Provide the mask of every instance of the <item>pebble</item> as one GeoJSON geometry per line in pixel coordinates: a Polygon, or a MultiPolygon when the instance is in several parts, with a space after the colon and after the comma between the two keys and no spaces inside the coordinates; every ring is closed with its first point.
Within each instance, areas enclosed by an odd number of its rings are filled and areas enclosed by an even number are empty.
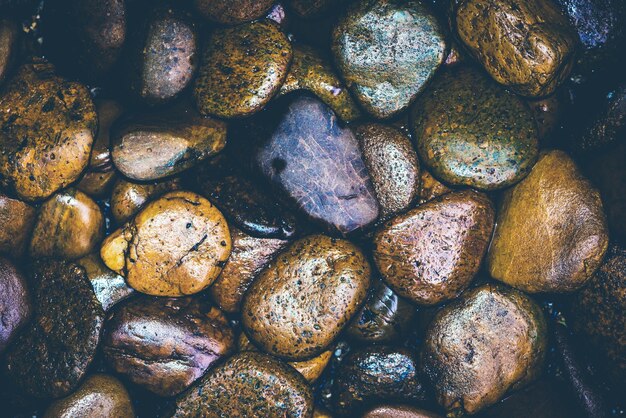
{"type": "Polygon", "coordinates": [[[0,355],[5,350],[19,332],[29,320],[32,314],[32,307],[30,294],[25,277],[22,274],[11,261],[0,257],[0,317],[3,319],[0,323],[0,355]]]}

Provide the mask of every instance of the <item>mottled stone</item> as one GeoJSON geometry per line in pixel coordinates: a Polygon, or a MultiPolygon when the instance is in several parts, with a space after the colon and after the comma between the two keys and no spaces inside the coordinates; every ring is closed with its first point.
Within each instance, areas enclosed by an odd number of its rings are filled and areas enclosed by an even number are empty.
{"type": "Polygon", "coordinates": [[[437,315],[428,329],[422,353],[423,370],[433,384],[439,404],[453,415],[461,413],[473,414],[498,401],[509,391],[523,386],[537,377],[541,372],[547,344],[546,325],[541,308],[529,298],[516,290],[494,285],[484,285],[465,294],[458,300],[442,309],[437,315]]]}
{"type": "Polygon", "coordinates": [[[288,94],[294,91],[305,90],[310,92],[318,97],[336,113],[343,121],[350,122],[361,117],[361,112],[346,88],[325,56],[317,50],[305,45],[298,44],[293,46],[293,60],[288,75],[277,96],[278,97],[288,94]]]}
{"type": "Polygon", "coordinates": [[[100,208],[89,196],[75,189],[68,189],[54,195],[41,205],[34,228],[29,249],[30,256],[34,258],[49,257],[55,257],[67,259],[76,259],[84,256],[94,251],[100,243],[104,235],[104,217],[100,208]]]}
{"type": "Polygon", "coordinates": [[[256,238],[230,226],[232,245],[232,252],[222,271],[211,287],[210,292],[213,299],[225,312],[234,313],[240,311],[242,301],[245,293],[261,271],[272,261],[274,257],[288,245],[290,241],[272,238],[256,238]]]}
{"type": "Polygon", "coordinates": [[[417,143],[419,155],[434,176],[451,185],[472,187],[484,190],[492,190],[507,187],[519,181],[526,176],[537,159],[538,151],[538,137],[536,124],[530,111],[522,100],[504,90],[477,70],[467,67],[456,67],[439,75],[413,106],[411,116],[411,126],[414,139],[417,143]]]}
{"type": "Polygon", "coordinates": [[[2,19],[0,22],[0,86],[4,81],[11,68],[15,58],[17,47],[18,34],[19,34],[17,25],[13,22],[8,20],[2,19]]]}
{"type": "Polygon", "coordinates": [[[257,19],[263,17],[268,10],[272,7],[274,0],[193,0],[195,7],[202,16],[214,22],[225,24],[236,24],[257,19]]]}
{"type": "Polygon", "coordinates": [[[450,17],[451,25],[456,32],[460,40],[493,78],[499,83],[524,96],[536,97],[549,95],[567,78],[573,65],[577,46],[577,37],[566,18],[552,1],[536,0],[454,0],[453,12],[450,17]]]}
{"type": "Polygon", "coordinates": [[[214,363],[228,355],[235,347],[234,334],[222,312],[201,299],[192,297],[180,298],[152,298],[143,296],[132,299],[121,304],[107,321],[103,350],[107,362],[113,370],[123,375],[131,381],[160,396],[175,396],[189,387],[207,371],[214,363]]]}
{"type": "Polygon", "coordinates": [[[105,312],[109,311],[114,305],[132,295],[134,290],[126,284],[124,277],[114,272],[106,267],[97,253],[93,253],[81,258],[76,261],[77,264],[84,268],[88,278],[92,286],[97,299],[101,304],[105,312]]]}
{"type": "Polygon", "coordinates": [[[417,356],[408,349],[383,346],[373,346],[352,352],[343,360],[338,370],[333,390],[336,410],[341,414],[347,416],[356,416],[367,404],[379,401],[410,401],[417,402],[426,400],[426,390],[419,374],[419,370],[417,356]]]}
{"type": "Polygon", "coordinates": [[[287,194],[304,213],[333,232],[347,234],[366,227],[377,219],[379,212],[378,204],[355,136],[350,129],[341,126],[332,110],[316,99],[301,95],[290,102],[271,138],[261,146],[256,155],[256,162],[262,173],[277,187],[287,194]]]}
{"type": "Polygon", "coordinates": [[[14,199],[0,193],[0,254],[4,254],[16,259],[23,255],[30,238],[37,212],[35,208],[17,199],[14,199]]]}
{"type": "Polygon", "coordinates": [[[55,398],[68,395],[77,387],[85,375],[96,354],[104,318],[104,312],[94,293],[83,269],[76,265],[63,261],[48,260],[35,262],[33,276],[29,283],[32,287],[33,295],[34,318],[23,332],[19,334],[6,353],[6,374],[17,387],[29,395],[39,398],[55,398]]]}
{"type": "Polygon", "coordinates": [[[380,207],[382,219],[386,219],[409,208],[419,195],[420,185],[420,168],[417,155],[408,137],[395,128],[379,124],[369,123],[357,127],[355,131],[367,170],[370,176],[380,207]]]}
{"type": "Polygon", "coordinates": [[[224,118],[242,117],[255,113],[262,109],[278,91],[286,78],[292,57],[292,49],[288,39],[275,22],[267,20],[263,20],[230,28],[219,28],[214,31],[203,55],[203,60],[195,86],[195,95],[197,106],[201,113],[224,118]]]}
{"type": "Polygon", "coordinates": [[[291,367],[269,356],[260,353],[244,352],[231,357],[223,364],[213,369],[194,387],[179,397],[176,402],[175,418],[191,418],[200,416],[214,418],[229,416],[242,416],[307,418],[313,414],[313,396],[310,388],[303,377],[291,367]]]}
{"type": "Polygon", "coordinates": [[[143,207],[148,202],[168,192],[179,190],[182,186],[181,180],[178,177],[157,182],[145,183],[133,183],[123,179],[119,179],[114,186],[111,196],[110,203],[112,216],[118,225],[122,225],[136,215],[143,207]]]}
{"type": "Polygon", "coordinates": [[[39,61],[33,64],[25,64],[9,82],[0,97],[0,124],[3,133],[0,137],[0,147],[4,150],[0,155],[0,176],[3,184],[13,189],[22,198],[29,201],[44,199],[78,179],[88,163],[97,125],[97,116],[94,105],[86,88],[78,83],[70,82],[54,75],[52,67],[47,63],[39,61]]]}
{"type": "Polygon", "coordinates": [[[32,311],[31,299],[25,278],[12,262],[0,257],[0,353],[2,353],[28,321],[30,319],[32,311]]]}
{"type": "Polygon", "coordinates": [[[422,169],[420,172],[420,191],[418,203],[421,205],[427,202],[452,191],[449,187],[442,183],[434,177],[432,175],[428,170],[422,169]]]}
{"type": "Polygon", "coordinates": [[[124,418],[134,418],[135,414],[130,396],[126,389],[120,381],[114,377],[102,374],[94,374],[87,379],[74,393],[67,397],[56,401],[51,404],[46,411],[43,418],[69,418],[82,417],[103,418],[107,417],[124,418]]]}
{"type": "Polygon", "coordinates": [[[125,277],[129,285],[140,292],[156,296],[179,296],[195,294],[205,289],[217,278],[231,252],[231,239],[227,223],[220,211],[207,200],[196,194],[185,191],[174,191],[166,194],[145,206],[132,220],[106,238],[101,247],[100,255],[107,266],[125,277]]]}
{"type": "Polygon", "coordinates": [[[347,324],[365,299],[370,282],[370,266],[361,251],[348,241],[333,239],[320,234],[299,240],[293,244],[263,271],[250,287],[244,298],[242,309],[242,325],[249,339],[266,352],[291,360],[303,360],[318,355],[327,349],[347,324]]]}
{"type": "Polygon", "coordinates": [[[433,13],[424,3],[413,0],[382,0],[378,1],[362,0],[355,3],[345,14],[334,29],[332,47],[336,62],[347,84],[366,111],[377,118],[390,118],[409,106],[430,80],[446,57],[446,42],[443,31],[433,13]]]}
{"type": "Polygon", "coordinates": [[[375,235],[373,255],[379,271],[391,288],[399,294],[419,304],[432,305],[456,298],[469,284],[478,271],[483,257],[487,250],[494,226],[495,211],[491,202],[486,195],[468,190],[446,194],[393,219],[380,228],[375,235]]]}
{"type": "Polygon", "coordinates": [[[492,277],[514,287],[530,292],[566,292],[576,290],[584,285],[598,267],[608,246],[608,229],[599,194],[581,174],[573,161],[563,151],[552,151],[542,155],[529,176],[513,188],[506,191],[498,215],[496,228],[487,259],[488,268],[492,277]]]}
{"type": "Polygon", "coordinates": [[[381,405],[371,409],[364,414],[361,418],[440,418],[440,416],[434,413],[410,406],[406,405],[381,405]]]}

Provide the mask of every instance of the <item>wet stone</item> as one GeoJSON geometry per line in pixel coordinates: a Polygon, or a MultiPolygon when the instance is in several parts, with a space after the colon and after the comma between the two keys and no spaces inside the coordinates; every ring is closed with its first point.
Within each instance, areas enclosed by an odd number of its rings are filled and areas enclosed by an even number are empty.
{"type": "Polygon", "coordinates": [[[422,169],[420,172],[420,191],[418,203],[420,205],[452,191],[449,187],[442,183],[438,180],[426,169],[422,169]]]}
{"type": "Polygon", "coordinates": [[[408,107],[411,103],[424,88],[446,57],[446,42],[443,31],[431,10],[424,4],[418,1],[384,0],[375,2],[364,0],[356,3],[348,9],[333,31],[332,51],[343,77],[356,98],[368,113],[378,118],[389,118],[408,107]]]}
{"type": "Polygon", "coordinates": [[[32,311],[31,299],[26,280],[13,263],[6,259],[0,257],[0,316],[2,320],[0,323],[0,353],[2,353],[28,321],[31,317],[32,311]]]}
{"type": "Polygon", "coordinates": [[[75,264],[63,261],[44,260],[34,263],[33,276],[29,283],[33,292],[33,319],[6,352],[6,373],[10,380],[25,393],[38,398],[56,398],[68,395],[76,388],[85,375],[96,354],[104,318],[104,312],[94,293],[83,269],[75,264]]]}
{"type": "Polygon", "coordinates": [[[0,155],[0,173],[4,186],[14,189],[18,196],[29,201],[45,199],[58,190],[77,180],[89,162],[90,153],[97,125],[97,115],[87,89],[80,84],[66,81],[54,75],[52,67],[47,63],[39,61],[33,64],[25,64],[7,84],[0,98],[0,124],[3,134],[0,138],[0,147],[4,150],[0,155]]]}
{"type": "Polygon", "coordinates": [[[174,396],[191,386],[197,380],[216,362],[229,354],[235,347],[234,335],[224,314],[209,303],[196,297],[176,298],[157,298],[141,296],[129,300],[121,304],[107,321],[103,350],[107,362],[111,368],[131,381],[160,396],[174,396]]]}
{"type": "Polygon", "coordinates": [[[355,136],[350,129],[341,126],[332,110],[317,99],[305,96],[299,96],[289,102],[288,107],[271,137],[256,153],[256,163],[262,172],[276,187],[284,192],[306,215],[332,232],[337,232],[345,235],[368,226],[377,219],[379,212],[378,204],[355,136]]]}
{"type": "Polygon", "coordinates": [[[30,238],[37,212],[35,208],[17,199],[14,199],[0,193],[0,254],[4,254],[16,259],[23,255],[30,238]]]}
{"type": "Polygon", "coordinates": [[[194,0],[195,7],[201,15],[210,20],[218,23],[229,24],[236,24],[257,19],[263,17],[269,10],[272,6],[275,0],[194,0]]]}
{"type": "Polygon", "coordinates": [[[420,409],[411,406],[403,405],[381,405],[371,409],[364,414],[362,418],[441,418],[437,414],[420,409]]]}
{"type": "Polygon", "coordinates": [[[495,211],[492,203],[486,195],[470,190],[450,193],[437,198],[393,219],[380,228],[375,235],[373,256],[378,269],[391,288],[401,296],[405,297],[418,304],[432,305],[456,298],[461,292],[467,288],[478,271],[489,244],[494,226],[495,211]]]}
{"type": "Polygon", "coordinates": [[[133,183],[123,179],[118,179],[113,188],[110,201],[111,211],[113,217],[118,225],[122,225],[136,215],[143,207],[148,202],[168,192],[179,190],[182,186],[181,180],[177,178],[173,178],[158,182],[144,183],[133,183]]]}
{"type": "Polygon", "coordinates": [[[318,355],[327,349],[351,319],[365,299],[370,282],[370,266],[361,251],[350,242],[315,234],[294,243],[263,271],[250,287],[244,298],[242,309],[242,326],[250,340],[266,352],[291,360],[304,360],[318,355]]]}
{"type": "Polygon", "coordinates": [[[600,196],[588,180],[584,178],[573,161],[563,151],[551,151],[542,155],[529,176],[513,188],[506,191],[498,215],[496,228],[487,259],[488,268],[492,277],[509,285],[531,293],[542,292],[570,292],[582,287],[598,267],[608,247],[608,230],[600,196]]]}
{"type": "Polygon", "coordinates": [[[207,200],[191,192],[183,191],[177,191],[168,193],[146,205],[134,218],[112,234],[103,242],[100,252],[102,259],[107,266],[125,277],[129,285],[140,292],[156,296],[170,296],[174,297],[198,293],[210,285],[218,276],[231,252],[231,240],[228,226],[220,211],[207,200]]]}
{"type": "Polygon", "coordinates": [[[347,0],[288,0],[288,3],[292,11],[293,11],[300,17],[306,19],[314,19],[337,9],[348,2],[347,0]]]}
{"type": "Polygon", "coordinates": [[[423,370],[434,386],[438,402],[452,415],[462,413],[473,414],[503,398],[508,391],[524,386],[540,374],[546,350],[546,324],[540,307],[522,293],[515,290],[494,285],[485,285],[471,291],[439,312],[428,329],[422,353],[423,370]]]}
{"type": "Polygon", "coordinates": [[[450,21],[460,40],[474,57],[478,60],[493,79],[521,95],[533,97],[548,96],[568,77],[573,65],[578,42],[576,34],[565,17],[553,1],[527,0],[522,1],[510,0],[455,0],[450,21]]]}
{"type": "Polygon", "coordinates": [[[262,20],[230,28],[219,28],[213,32],[204,54],[198,77],[195,84],[195,96],[198,109],[203,115],[211,115],[223,118],[231,118],[247,116],[260,111],[278,91],[286,78],[292,57],[292,48],[288,39],[274,21],[262,20]]]}
{"type": "Polygon", "coordinates": [[[97,299],[101,304],[105,312],[109,311],[114,305],[132,295],[134,290],[126,284],[125,278],[107,268],[102,261],[99,254],[93,253],[77,260],[76,263],[85,269],[88,278],[92,286],[97,299]]]}
{"type": "Polygon", "coordinates": [[[0,84],[1,86],[8,74],[14,61],[15,56],[17,52],[18,28],[14,22],[2,19],[0,22],[0,84]]]}

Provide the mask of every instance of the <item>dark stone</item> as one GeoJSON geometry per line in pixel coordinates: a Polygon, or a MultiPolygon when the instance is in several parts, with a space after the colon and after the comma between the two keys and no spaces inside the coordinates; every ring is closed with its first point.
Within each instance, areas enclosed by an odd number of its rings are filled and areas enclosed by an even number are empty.
{"type": "Polygon", "coordinates": [[[290,8],[301,18],[310,19],[317,18],[325,14],[336,10],[348,2],[350,0],[288,0],[290,8]]]}
{"type": "Polygon", "coordinates": [[[263,16],[272,6],[275,0],[193,0],[195,7],[205,18],[218,23],[229,24],[236,24],[257,19],[263,16]]]}
{"type": "Polygon", "coordinates": [[[3,83],[12,67],[17,51],[17,42],[19,33],[17,25],[13,22],[8,20],[0,20],[0,85],[3,83]]]}
{"type": "Polygon", "coordinates": [[[14,338],[19,330],[27,323],[30,318],[32,310],[30,296],[25,279],[12,263],[4,258],[0,258],[0,353],[2,353],[14,338]]]}

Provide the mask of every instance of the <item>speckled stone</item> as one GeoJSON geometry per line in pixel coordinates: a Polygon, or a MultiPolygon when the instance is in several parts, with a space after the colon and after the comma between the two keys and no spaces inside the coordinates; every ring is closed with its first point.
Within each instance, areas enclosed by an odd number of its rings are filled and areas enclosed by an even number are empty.
{"type": "Polygon", "coordinates": [[[370,266],[361,251],[349,241],[334,239],[321,235],[314,235],[300,240],[294,243],[263,271],[250,287],[244,298],[242,309],[242,325],[249,339],[266,352],[291,360],[304,360],[320,354],[331,344],[350,320],[365,299],[370,282],[370,266]]]}
{"type": "Polygon", "coordinates": [[[76,261],[77,264],[84,268],[88,278],[92,286],[97,299],[101,303],[102,307],[105,312],[109,311],[114,305],[133,294],[134,290],[126,284],[124,277],[107,268],[102,261],[99,254],[93,253],[81,258],[76,261]]]}
{"type": "Polygon", "coordinates": [[[537,159],[538,151],[538,137],[536,124],[530,110],[520,99],[504,90],[481,73],[468,67],[457,67],[439,75],[415,104],[411,113],[411,128],[421,159],[428,167],[433,175],[447,183],[458,186],[468,186],[484,190],[494,190],[510,186],[526,176],[537,159]]]}
{"type": "Polygon", "coordinates": [[[427,332],[422,353],[422,367],[434,387],[438,402],[453,416],[464,413],[473,414],[498,401],[510,390],[524,386],[540,374],[545,356],[547,340],[545,319],[540,307],[528,297],[516,290],[494,285],[484,285],[467,293],[460,299],[442,309],[431,323],[427,332]]]}
{"type": "Polygon", "coordinates": [[[37,212],[35,208],[17,199],[14,199],[0,193],[0,254],[4,254],[16,259],[23,255],[29,242],[37,212]]]}
{"type": "Polygon", "coordinates": [[[487,250],[494,226],[495,211],[491,202],[486,195],[469,190],[446,194],[393,219],[380,228],[375,235],[373,255],[378,269],[390,287],[400,295],[409,299],[418,304],[432,305],[456,298],[469,284],[478,271],[483,257],[487,250]]]}
{"type": "Polygon", "coordinates": [[[278,91],[286,78],[292,57],[292,49],[289,41],[274,21],[263,20],[230,28],[216,29],[212,34],[203,56],[203,60],[195,86],[195,97],[198,108],[202,114],[211,115],[223,118],[230,118],[246,116],[257,112],[263,108],[278,91]]]}
{"type": "Polygon", "coordinates": [[[366,227],[374,222],[379,214],[379,207],[355,136],[349,128],[341,126],[332,110],[317,99],[306,96],[299,96],[288,102],[288,107],[271,137],[259,149],[256,155],[256,163],[262,172],[277,188],[282,190],[298,206],[300,210],[332,232],[347,234],[366,227]]]}
{"type": "Polygon", "coordinates": [[[32,396],[39,398],[55,398],[68,395],[77,387],[85,375],[95,356],[104,319],[104,313],[82,268],[69,262],[48,260],[35,263],[33,277],[28,283],[32,285],[34,314],[33,319],[6,352],[6,373],[9,378],[19,389],[32,396]]]}
{"type": "Polygon", "coordinates": [[[225,24],[236,24],[257,19],[263,17],[272,6],[275,0],[193,0],[195,7],[202,16],[214,22],[225,24]]]}
{"type": "Polygon", "coordinates": [[[0,319],[0,355],[6,348],[29,320],[32,313],[31,297],[25,278],[12,262],[0,257],[0,319]]]}
{"type": "Polygon", "coordinates": [[[3,133],[0,137],[0,148],[4,149],[0,156],[0,174],[4,186],[14,189],[18,196],[28,201],[44,199],[76,180],[87,166],[97,126],[97,114],[87,88],[80,84],[66,81],[54,75],[53,67],[41,60],[33,64],[25,64],[9,82],[0,97],[0,125],[3,133]]]}
{"type": "Polygon", "coordinates": [[[3,83],[12,67],[16,53],[18,37],[18,28],[16,24],[10,20],[2,19],[0,22],[0,86],[3,83]]]}
{"type": "Polygon", "coordinates": [[[450,17],[451,25],[461,41],[497,82],[524,96],[536,97],[549,95],[567,78],[573,65],[578,42],[576,34],[565,17],[553,1],[535,0],[454,0],[452,13],[450,17]]]}
{"type": "Polygon", "coordinates": [[[143,183],[133,183],[123,179],[118,179],[113,188],[110,200],[111,213],[118,226],[122,225],[136,215],[144,206],[148,202],[168,192],[175,191],[182,188],[182,181],[178,178],[171,178],[159,182],[143,183]]]}
{"type": "Polygon", "coordinates": [[[487,259],[488,268],[492,277],[509,285],[531,293],[542,292],[565,292],[577,290],[590,278],[600,263],[608,247],[608,228],[599,193],[581,173],[568,155],[561,151],[551,151],[542,155],[529,176],[513,188],[505,191],[498,215],[496,228],[487,259]]]}
{"type": "Polygon", "coordinates": [[[231,357],[223,364],[213,369],[194,387],[180,396],[176,402],[175,418],[192,418],[200,416],[211,418],[229,416],[310,418],[313,413],[313,397],[311,389],[302,376],[291,367],[269,356],[260,353],[244,352],[231,357]]]}
{"type": "Polygon", "coordinates": [[[412,203],[418,198],[420,187],[420,168],[418,158],[409,138],[398,130],[392,127],[379,124],[369,123],[356,127],[355,133],[380,206],[382,219],[386,219],[409,208],[412,203]]]}
{"type": "Polygon", "coordinates": [[[413,0],[382,0],[378,1],[362,0],[355,3],[338,23],[333,32],[332,50],[337,64],[347,84],[366,111],[377,118],[390,118],[409,106],[430,80],[446,57],[446,42],[443,32],[431,10],[424,3],[413,0]]]}

